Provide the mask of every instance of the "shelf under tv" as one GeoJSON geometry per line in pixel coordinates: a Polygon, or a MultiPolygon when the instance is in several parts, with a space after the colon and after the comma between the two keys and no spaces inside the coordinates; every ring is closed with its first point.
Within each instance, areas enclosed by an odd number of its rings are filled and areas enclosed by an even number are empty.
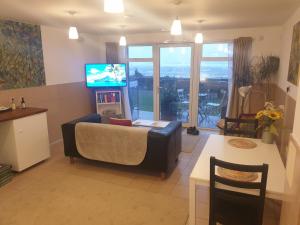
{"type": "Polygon", "coordinates": [[[101,115],[103,115],[103,112],[107,111],[107,110],[116,112],[114,113],[117,114],[122,114],[122,98],[121,94],[122,94],[121,90],[100,90],[96,91],[96,103],[97,113],[101,115]]]}

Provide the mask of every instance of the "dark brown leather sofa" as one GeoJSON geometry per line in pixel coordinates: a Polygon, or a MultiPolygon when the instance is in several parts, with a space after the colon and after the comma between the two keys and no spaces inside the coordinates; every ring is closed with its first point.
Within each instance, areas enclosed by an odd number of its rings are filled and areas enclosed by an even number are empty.
{"type": "MultiPolygon", "coordinates": [[[[181,151],[181,134],[182,126],[181,122],[171,122],[168,126],[164,128],[152,128],[148,133],[147,152],[145,157],[142,163],[137,166],[143,168],[154,171],[160,172],[163,176],[169,174],[173,171],[177,164],[178,156],[181,151]]],[[[75,128],[76,124],[80,122],[101,123],[101,117],[96,114],[92,114],[87,116],[71,121],[62,125],[62,130],[64,146],[64,150],[65,156],[70,157],[71,161],[75,157],[79,157],[84,158],[78,152],[76,147],[75,138],[75,128]]]]}

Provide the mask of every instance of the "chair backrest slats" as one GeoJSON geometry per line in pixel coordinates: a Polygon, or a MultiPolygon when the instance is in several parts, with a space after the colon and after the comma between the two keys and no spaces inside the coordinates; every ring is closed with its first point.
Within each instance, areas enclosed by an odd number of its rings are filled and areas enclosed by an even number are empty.
{"type": "Polygon", "coordinates": [[[221,177],[216,175],[215,178],[215,182],[217,182],[226,185],[239,188],[250,189],[260,189],[261,185],[261,183],[259,182],[246,182],[231,180],[221,177]]]}
{"type": "Polygon", "coordinates": [[[225,119],[224,130],[224,135],[233,135],[242,136],[246,137],[257,138],[257,132],[258,124],[258,120],[254,119],[242,119],[230,118],[226,117],[225,119]]]}
{"type": "MultiPolygon", "coordinates": [[[[251,225],[262,225],[263,218],[264,204],[266,191],[268,168],[268,164],[258,165],[244,165],[231,163],[219,160],[214,157],[210,157],[210,209],[209,224],[211,225],[217,222],[222,223],[222,221],[216,221],[216,206],[223,203],[217,201],[226,200],[229,205],[236,204],[239,208],[243,204],[246,206],[247,210],[255,210],[255,214],[256,216],[251,223],[251,225]],[[216,175],[216,167],[237,171],[244,172],[253,172],[261,174],[260,181],[250,182],[239,181],[219,176],[221,175],[216,175]],[[254,189],[258,190],[258,195],[251,194],[254,189]],[[225,187],[216,187],[216,184],[221,184],[225,187]],[[241,190],[249,190],[248,192],[244,192],[241,190]],[[250,194],[248,194],[250,190],[250,194]]],[[[221,218],[225,219],[223,216],[221,218]]]]}
{"type": "Polygon", "coordinates": [[[238,171],[245,172],[262,172],[262,165],[249,165],[239,164],[227,162],[220,160],[219,160],[215,158],[215,165],[224,168],[238,171]]]}

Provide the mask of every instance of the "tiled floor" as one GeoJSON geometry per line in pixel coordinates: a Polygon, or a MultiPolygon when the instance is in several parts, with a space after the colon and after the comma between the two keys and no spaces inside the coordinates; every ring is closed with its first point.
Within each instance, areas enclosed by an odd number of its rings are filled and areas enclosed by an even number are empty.
{"type": "MultiPolygon", "coordinates": [[[[63,147],[62,142],[52,146],[52,158],[38,165],[33,167],[26,171],[17,175],[11,183],[0,189],[0,196],[17,192],[29,190],[34,193],[40,193],[47,189],[47,193],[59,192],[53,196],[64,194],[57,190],[61,182],[68,187],[68,179],[71,182],[80,182],[82,178],[97,182],[100,178],[102,182],[113,184],[117,187],[123,187],[130,191],[135,190],[140,193],[158,194],[162,197],[172,197],[174,200],[182,202],[180,204],[184,209],[181,213],[187,216],[188,206],[189,176],[202,150],[203,146],[200,142],[192,153],[181,153],[179,159],[177,167],[171,175],[166,180],[161,180],[158,174],[153,174],[149,172],[126,168],[126,167],[100,163],[77,159],[74,164],[70,164],[68,159],[63,156],[63,147]],[[49,172],[51,170],[51,177],[49,172]]],[[[197,225],[208,225],[208,189],[199,187],[197,191],[197,225]]],[[[276,225],[278,222],[278,207],[272,203],[267,202],[268,206],[266,211],[267,219],[265,224],[270,225],[276,225]]],[[[37,198],[44,198],[40,200],[46,201],[47,196],[37,196],[37,198]]],[[[9,197],[5,202],[10,203],[9,197]]],[[[96,192],[101,190],[101,185],[99,190],[93,190],[96,192]]],[[[80,186],[79,189],[86,189],[80,186]]],[[[76,195],[76,189],[73,194],[76,195]]]]}

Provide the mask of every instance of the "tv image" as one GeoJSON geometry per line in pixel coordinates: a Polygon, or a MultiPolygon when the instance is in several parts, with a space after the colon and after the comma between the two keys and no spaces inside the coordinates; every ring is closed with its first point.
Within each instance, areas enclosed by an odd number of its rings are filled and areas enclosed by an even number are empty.
{"type": "Polygon", "coordinates": [[[92,87],[90,88],[97,87],[123,87],[127,85],[126,72],[126,64],[86,64],[86,69],[85,67],[86,75],[86,83],[87,87],[92,87]]]}

